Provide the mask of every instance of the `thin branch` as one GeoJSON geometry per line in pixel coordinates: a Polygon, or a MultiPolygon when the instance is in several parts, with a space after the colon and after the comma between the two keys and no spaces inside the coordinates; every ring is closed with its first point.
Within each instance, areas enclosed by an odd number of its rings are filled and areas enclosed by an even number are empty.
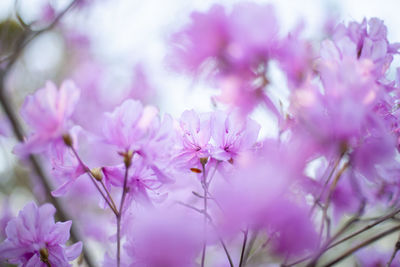
{"type": "Polygon", "coordinates": [[[96,179],[91,171],[87,166],[82,160],[76,150],[72,145],[70,148],[75,156],[79,163],[83,168],[90,178],[92,182],[105,201],[110,208],[116,216],[118,216],[118,212],[115,207],[116,206],[113,206],[114,201],[112,201],[112,204],[110,201],[104,193],[99,186],[96,181],[96,179]]]}
{"type": "Polygon", "coordinates": [[[250,240],[245,252],[243,261],[244,263],[244,265],[246,265],[247,261],[252,249],[255,242],[257,238],[258,234],[258,232],[260,231],[256,230],[254,231],[253,231],[251,236],[250,239],[250,240]]]}
{"type": "Polygon", "coordinates": [[[334,241],[341,235],[353,224],[358,221],[360,217],[364,212],[365,207],[366,203],[365,199],[363,199],[359,208],[356,214],[345,223],[335,234],[331,239],[330,237],[316,254],[313,259],[308,265],[309,266],[315,266],[321,256],[327,251],[329,245],[334,241]]]}
{"type": "Polygon", "coordinates": [[[247,241],[248,233],[248,229],[246,229],[244,233],[244,237],[242,247],[241,254],[240,258],[239,267],[242,267],[244,263],[244,257],[247,241]]]}
{"type": "MultiPolygon", "coordinates": [[[[205,170],[205,163],[202,163],[202,168],[203,178],[201,182],[201,183],[203,187],[204,193],[203,199],[204,213],[207,214],[207,210],[208,200],[207,194],[208,190],[207,190],[209,185],[207,182],[207,178],[205,170]]],[[[201,262],[201,267],[204,267],[205,263],[206,250],[207,240],[207,217],[208,216],[204,215],[204,237],[202,253],[201,262]]]]}
{"type": "Polygon", "coordinates": [[[400,213],[400,209],[398,209],[383,217],[377,221],[371,224],[370,224],[359,230],[334,243],[331,245],[329,245],[327,249],[333,248],[334,247],[356,236],[366,231],[383,222],[393,217],[397,214],[400,213]]]}
{"type": "Polygon", "coordinates": [[[120,232],[122,215],[123,207],[127,192],[127,185],[128,175],[130,164],[131,163],[127,164],[126,162],[125,167],[125,171],[123,189],[121,199],[120,206],[117,217],[117,266],[119,267],[120,265],[120,255],[121,239],[120,232]]]}
{"type": "Polygon", "coordinates": [[[230,266],[230,267],[234,267],[234,265],[231,257],[229,251],[228,251],[226,246],[222,238],[219,235],[219,240],[224,250],[229,262],[230,266]]]}
{"type": "Polygon", "coordinates": [[[396,256],[397,253],[400,249],[400,234],[396,242],[394,247],[393,252],[390,259],[389,260],[386,266],[389,267],[390,267],[393,261],[396,256]]]}
{"type": "Polygon", "coordinates": [[[49,25],[39,30],[35,31],[29,29],[29,28],[25,30],[25,32],[21,38],[18,42],[16,46],[13,54],[8,58],[8,62],[5,67],[4,72],[5,74],[10,70],[17,60],[27,45],[40,35],[50,30],[55,27],[66,14],[81,0],[74,0],[70,2],[70,4],[62,11],[61,11],[49,25]]]}
{"type": "Polygon", "coordinates": [[[399,230],[400,230],[400,224],[396,226],[391,228],[369,239],[350,249],[345,252],[333,260],[327,264],[323,266],[326,267],[332,266],[340,262],[346,258],[350,256],[358,250],[373,243],[390,234],[399,230]]]}
{"type": "Polygon", "coordinates": [[[103,181],[104,180],[100,180],[100,183],[102,186],[107,195],[107,196],[115,210],[116,210],[116,205],[109,191],[105,185],[103,181]]]}

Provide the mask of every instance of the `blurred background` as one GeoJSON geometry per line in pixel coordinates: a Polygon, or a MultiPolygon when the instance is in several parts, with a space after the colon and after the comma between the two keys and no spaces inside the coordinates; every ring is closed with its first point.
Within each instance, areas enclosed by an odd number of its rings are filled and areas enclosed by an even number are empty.
{"type": "MultiPolygon", "coordinates": [[[[14,108],[19,109],[26,95],[43,86],[46,80],[52,80],[59,85],[64,79],[72,78],[80,87],[85,88],[82,97],[88,101],[79,107],[84,111],[93,112],[99,104],[106,110],[110,110],[128,95],[158,107],[162,113],[169,113],[176,118],[186,109],[195,109],[201,111],[209,111],[213,109],[212,97],[216,92],[205,83],[176,72],[171,67],[168,60],[171,36],[190,20],[190,14],[194,11],[206,11],[214,4],[219,4],[229,7],[240,1],[232,0],[85,0],[65,15],[56,27],[39,36],[28,45],[6,77],[6,91],[14,108]],[[89,101],[95,91],[96,100],[89,101]]],[[[283,34],[304,22],[304,37],[319,41],[326,37],[326,33],[338,22],[347,22],[353,20],[360,22],[363,18],[378,17],[383,20],[388,28],[389,42],[400,42],[400,20],[397,12],[400,8],[400,2],[396,0],[324,0],[278,0],[274,1],[253,1],[260,3],[271,3],[275,6],[283,34]]],[[[69,0],[0,0],[0,63],[9,56],[23,29],[21,23],[31,24],[32,29],[40,29],[47,26],[70,2],[69,0]]],[[[29,200],[35,198],[34,183],[28,181],[29,171],[19,167],[18,159],[11,153],[16,141],[5,116],[0,114],[0,219],[0,233],[5,229],[1,222],[18,211],[29,200]]],[[[252,115],[263,124],[262,136],[276,135],[273,119],[256,110],[252,115]]],[[[285,81],[277,73],[272,86],[285,91],[285,81]]],[[[96,121],[86,122],[88,128],[96,129],[96,121]]],[[[395,58],[394,65],[399,66],[399,59],[395,58]]]]}

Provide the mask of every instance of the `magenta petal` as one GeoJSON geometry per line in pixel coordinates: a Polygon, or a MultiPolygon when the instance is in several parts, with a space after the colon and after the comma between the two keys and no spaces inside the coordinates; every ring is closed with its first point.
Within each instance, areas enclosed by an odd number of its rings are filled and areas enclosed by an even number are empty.
{"type": "Polygon", "coordinates": [[[65,254],[68,260],[71,261],[75,259],[80,255],[82,251],[83,243],[80,241],[70,246],[65,249],[65,254]]]}
{"type": "Polygon", "coordinates": [[[59,244],[63,244],[67,242],[70,236],[69,232],[72,224],[72,221],[68,221],[64,222],[57,222],[53,227],[52,231],[50,231],[46,237],[46,242],[50,244],[51,245],[59,244]]]}

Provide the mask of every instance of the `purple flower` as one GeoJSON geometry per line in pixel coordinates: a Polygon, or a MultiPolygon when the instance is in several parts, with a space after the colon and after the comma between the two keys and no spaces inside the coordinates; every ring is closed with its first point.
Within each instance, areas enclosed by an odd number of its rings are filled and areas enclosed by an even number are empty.
{"type": "Polygon", "coordinates": [[[201,114],[199,115],[193,110],[183,112],[180,120],[180,124],[179,133],[177,133],[181,135],[178,154],[176,158],[177,161],[187,167],[190,168],[200,167],[200,158],[209,158],[209,142],[211,137],[210,122],[210,118],[209,114],[201,114]]]}
{"type": "MultiPolygon", "coordinates": [[[[128,190],[127,197],[127,205],[124,206],[128,208],[133,199],[144,204],[151,204],[152,200],[156,197],[157,191],[162,185],[162,184],[155,174],[145,163],[144,159],[137,156],[132,159],[132,164],[129,169],[128,175],[127,186],[128,190]],[[153,193],[153,197],[151,194],[148,193],[153,193]]],[[[115,187],[123,188],[124,183],[125,167],[122,163],[121,165],[108,167],[103,167],[103,172],[105,176],[106,183],[115,187]]]]}
{"type": "Polygon", "coordinates": [[[136,150],[140,148],[140,141],[145,135],[149,126],[158,113],[157,109],[151,106],[144,107],[139,101],[129,99],[125,101],[111,113],[106,113],[106,117],[104,122],[103,133],[107,143],[117,146],[123,152],[130,150],[136,150]]]}
{"type": "Polygon", "coordinates": [[[211,150],[212,157],[218,160],[232,160],[241,153],[248,152],[256,143],[260,127],[256,122],[248,118],[244,119],[240,117],[238,113],[229,113],[229,114],[219,111],[215,111],[211,117],[211,131],[212,137],[215,143],[211,150]]]}
{"type": "Polygon", "coordinates": [[[140,214],[133,223],[133,234],[129,236],[128,241],[124,248],[133,263],[128,266],[143,266],[152,267],[163,266],[167,267],[182,266],[196,266],[195,261],[201,250],[202,242],[202,226],[198,217],[191,216],[191,213],[185,213],[173,207],[167,209],[161,210],[150,209],[144,213],[140,214]]]}
{"type": "Polygon", "coordinates": [[[227,234],[238,233],[241,229],[260,230],[267,230],[271,236],[275,236],[274,241],[274,250],[279,253],[299,254],[306,250],[315,248],[317,236],[311,220],[308,215],[308,209],[305,203],[301,203],[301,192],[295,192],[300,195],[294,196],[295,184],[303,178],[303,171],[305,158],[303,154],[291,155],[289,148],[296,148],[295,144],[281,144],[273,141],[265,142],[263,151],[258,152],[247,158],[240,161],[237,169],[227,178],[225,183],[220,183],[213,194],[221,206],[223,213],[219,219],[221,230],[227,234]],[[296,235],[297,239],[293,239],[294,232],[301,233],[296,235]],[[298,223],[293,224],[294,220],[298,223]]]}
{"type": "MultiPolygon", "coordinates": [[[[78,178],[86,172],[84,168],[76,157],[71,148],[66,146],[63,140],[59,140],[52,143],[47,152],[46,155],[50,160],[52,173],[55,178],[61,182],[61,184],[58,188],[51,192],[53,196],[58,197],[64,195],[68,191],[78,178]]],[[[77,126],[71,129],[71,134],[69,135],[73,141],[73,146],[75,150],[78,150],[77,134],[79,134],[80,128],[77,126]]]]}
{"type": "Polygon", "coordinates": [[[295,32],[288,34],[288,36],[280,41],[279,46],[276,57],[278,61],[280,67],[285,73],[288,79],[290,87],[295,89],[302,83],[308,80],[312,76],[313,68],[313,64],[315,60],[316,55],[310,42],[300,38],[301,30],[300,26],[295,32]]]}
{"type": "Polygon", "coordinates": [[[227,17],[223,7],[215,4],[206,14],[197,12],[191,14],[192,23],[180,32],[175,35],[173,40],[176,44],[174,54],[178,55],[177,59],[179,59],[173,63],[179,68],[191,71],[196,71],[207,59],[217,57],[223,50],[229,37],[227,21],[227,17]],[[196,54],[192,52],[196,50],[196,54]]]}
{"type": "Polygon", "coordinates": [[[234,6],[232,13],[226,14],[222,6],[215,5],[206,13],[192,13],[192,21],[188,26],[175,36],[175,41],[178,45],[174,52],[175,64],[192,72],[196,72],[203,69],[211,70],[211,76],[223,93],[216,98],[220,101],[240,108],[245,113],[249,112],[259,103],[265,102],[268,108],[279,116],[279,112],[263,91],[269,80],[265,77],[269,59],[274,57],[278,43],[278,25],[274,10],[270,5],[259,5],[251,3],[243,3],[234,6]]]}
{"type": "MultiPolygon", "coordinates": [[[[357,261],[360,265],[360,266],[367,267],[374,267],[387,266],[388,263],[391,256],[392,251],[383,251],[380,249],[376,247],[371,247],[364,249],[359,252],[356,253],[357,261]]],[[[390,265],[392,267],[399,267],[400,265],[398,255],[394,259],[390,265]]]]}
{"type": "Polygon", "coordinates": [[[352,56],[361,59],[370,59],[374,64],[374,72],[379,76],[383,76],[389,67],[393,59],[393,55],[398,53],[399,44],[390,44],[387,38],[387,29],[382,20],[376,18],[372,18],[367,21],[365,18],[362,23],[352,22],[347,26],[340,24],[336,27],[332,37],[337,47],[342,51],[347,50],[351,46],[352,56]]]}
{"type": "Polygon", "coordinates": [[[7,238],[0,246],[0,260],[6,260],[10,263],[22,266],[40,266],[44,267],[49,266],[70,266],[69,262],[78,257],[82,249],[82,243],[78,242],[66,248],[65,244],[68,240],[70,236],[69,232],[72,223],[71,221],[54,223],[54,217],[55,209],[51,204],[47,204],[37,207],[35,203],[31,202],[24,207],[19,213],[18,217],[11,220],[7,225],[6,230],[7,238]]]}
{"type": "Polygon", "coordinates": [[[62,135],[67,132],[70,127],[69,118],[70,120],[76,104],[79,99],[80,93],[79,89],[70,81],[64,81],[58,90],[53,82],[47,82],[45,87],[40,89],[33,94],[28,96],[25,101],[22,108],[21,115],[27,124],[32,128],[33,132],[24,143],[20,144],[15,147],[15,153],[21,156],[25,156],[31,153],[40,153],[46,150],[51,143],[61,139],[62,135]]]}

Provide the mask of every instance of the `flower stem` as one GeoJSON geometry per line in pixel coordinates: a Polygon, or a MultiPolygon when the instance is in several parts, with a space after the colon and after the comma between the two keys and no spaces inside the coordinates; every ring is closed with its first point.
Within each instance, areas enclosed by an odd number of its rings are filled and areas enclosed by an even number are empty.
{"type": "Polygon", "coordinates": [[[201,263],[201,267],[204,267],[205,261],[206,250],[207,236],[207,213],[208,200],[207,193],[207,188],[206,177],[204,169],[205,169],[203,165],[203,181],[202,181],[204,192],[203,204],[204,208],[205,215],[204,216],[204,237],[202,254],[201,263]]]}
{"type": "Polygon", "coordinates": [[[92,182],[107,204],[116,216],[118,216],[118,212],[115,207],[114,201],[112,200],[111,195],[109,195],[110,201],[101,189],[97,183],[95,178],[89,168],[82,160],[76,150],[73,146],[70,146],[71,149],[73,153],[77,159],[79,163],[83,168],[85,171],[89,176],[92,182]]]}
{"type": "Polygon", "coordinates": [[[246,229],[244,233],[244,237],[242,247],[241,254],[240,258],[239,267],[242,267],[244,263],[244,257],[247,241],[248,233],[248,229],[246,229]]]}
{"type": "Polygon", "coordinates": [[[390,267],[393,261],[397,254],[397,253],[400,249],[400,234],[395,244],[393,252],[390,259],[389,260],[386,266],[389,267],[390,267]]]}
{"type": "Polygon", "coordinates": [[[120,231],[121,229],[121,222],[123,207],[125,201],[127,190],[127,182],[128,178],[129,166],[131,164],[125,164],[125,171],[123,189],[121,199],[120,206],[117,217],[117,266],[119,267],[120,265],[120,259],[121,237],[120,231]]]}

